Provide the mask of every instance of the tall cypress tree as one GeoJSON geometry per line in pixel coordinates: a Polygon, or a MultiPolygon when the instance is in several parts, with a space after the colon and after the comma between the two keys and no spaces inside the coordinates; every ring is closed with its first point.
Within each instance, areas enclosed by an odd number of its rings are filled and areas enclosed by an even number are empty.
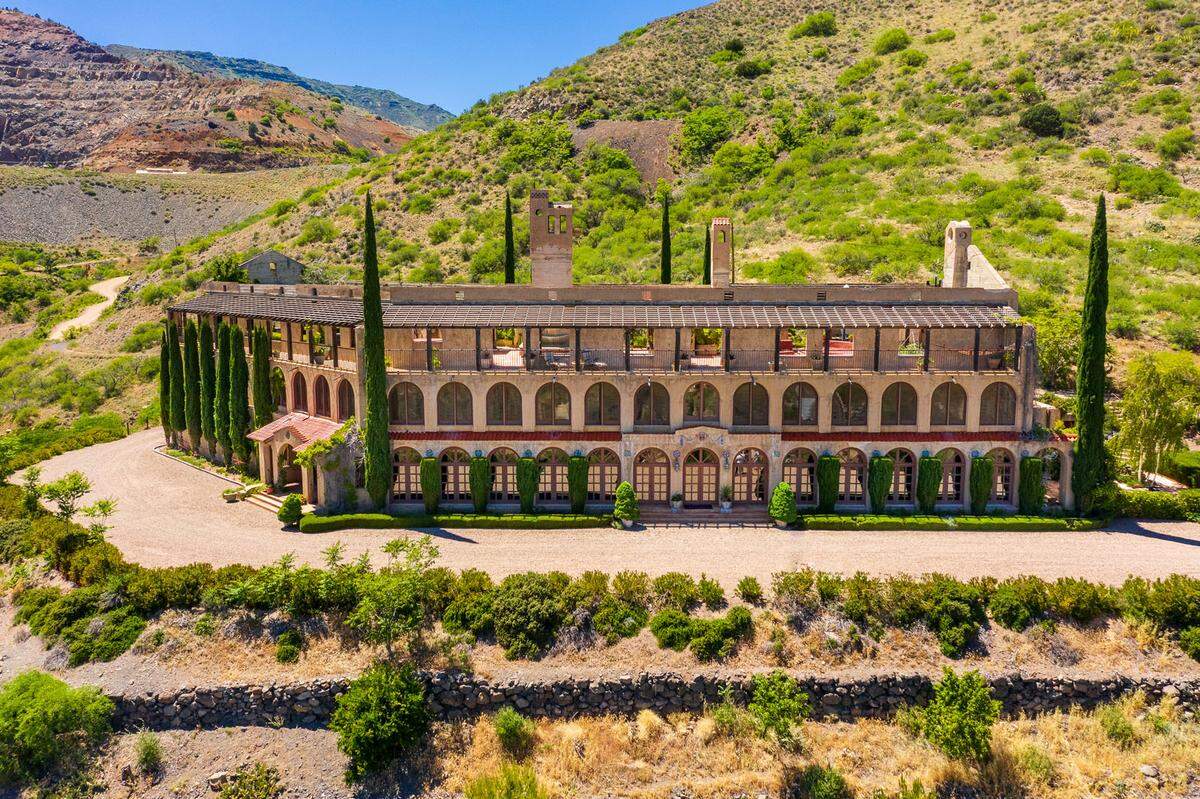
{"type": "Polygon", "coordinates": [[[506,284],[515,284],[515,265],[516,261],[511,199],[506,191],[505,202],[505,213],[504,230],[505,234],[504,253],[504,279],[506,284]]]}
{"type": "Polygon", "coordinates": [[[366,197],[364,229],[363,322],[363,367],[365,382],[365,416],[364,435],[366,488],[373,504],[381,508],[386,504],[391,480],[390,448],[384,355],[384,334],[373,214],[369,191],[366,197]]]}
{"type": "Polygon", "coordinates": [[[1077,373],[1077,420],[1078,436],[1075,447],[1072,480],[1077,506],[1082,513],[1089,514],[1092,510],[1095,491],[1107,480],[1104,444],[1104,406],[1106,342],[1106,317],[1108,301],[1108,252],[1105,197],[1101,195],[1098,199],[1089,252],[1089,266],[1082,315],[1082,337],[1077,373]]]}
{"type": "Polygon", "coordinates": [[[711,285],[711,226],[706,226],[705,233],[705,241],[703,257],[703,285],[711,285]]]}
{"type": "Polygon", "coordinates": [[[231,364],[230,327],[222,322],[218,332],[218,354],[216,366],[215,396],[213,414],[215,435],[223,458],[227,463],[231,458],[231,442],[229,428],[230,368],[231,364]]]}
{"type": "Polygon", "coordinates": [[[212,324],[203,321],[199,327],[198,353],[200,370],[200,407],[202,435],[207,445],[210,455],[216,455],[216,438],[214,424],[214,402],[216,391],[216,368],[212,324]]]}
{"type": "Polygon", "coordinates": [[[200,449],[202,431],[201,423],[200,373],[198,347],[198,332],[195,320],[189,320],[186,324],[184,331],[183,367],[184,375],[185,407],[186,426],[192,450],[196,451],[200,449]]]}
{"type": "Polygon", "coordinates": [[[175,445],[179,444],[178,434],[187,428],[185,405],[183,362],[180,346],[178,327],[173,323],[169,323],[168,330],[171,381],[170,386],[170,407],[171,425],[176,437],[175,445]]]}
{"type": "Polygon", "coordinates": [[[230,328],[229,347],[231,354],[230,380],[229,423],[230,446],[238,458],[244,462],[250,461],[250,450],[249,441],[246,436],[250,431],[249,386],[249,370],[246,356],[244,336],[240,327],[234,326],[230,328]]]}
{"type": "Polygon", "coordinates": [[[171,381],[168,323],[164,323],[160,344],[159,400],[160,404],[160,420],[164,435],[164,440],[170,444],[173,432],[170,415],[171,381]]]}
{"type": "Polygon", "coordinates": [[[252,348],[254,356],[252,378],[254,422],[255,427],[261,427],[269,423],[273,417],[273,406],[270,387],[270,370],[271,340],[265,327],[258,326],[254,329],[252,348]]]}
{"type": "Polygon", "coordinates": [[[669,214],[670,204],[670,190],[664,187],[662,194],[661,239],[661,253],[660,276],[662,284],[671,284],[671,239],[669,214]]]}

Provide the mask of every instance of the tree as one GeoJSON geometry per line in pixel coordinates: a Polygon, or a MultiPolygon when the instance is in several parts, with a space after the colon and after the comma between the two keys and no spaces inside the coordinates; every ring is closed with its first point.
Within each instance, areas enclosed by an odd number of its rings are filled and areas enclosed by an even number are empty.
{"type": "Polygon", "coordinates": [[[1130,459],[1140,480],[1147,471],[1159,473],[1163,455],[1182,448],[1187,429],[1195,422],[1200,394],[1200,372],[1190,355],[1180,353],[1140,354],[1128,365],[1122,397],[1116,408],[1119,430],[1114,441],[1115,449],[1130,459]]]}
{"type": "Polygon", "coordinates": [[[207,443],[210,454],[216,454],[216,438],[214,424],[214,401],[216,393],[216,368],[212,325],[206,322],[199,326],[198,354],[200,369],[200,407],[202,435],[207,443]]]}
{"type": "Polygon", "coordinates": [[[171,427],[176,437],[175,445],[178,445],[178,434],[186,428],[187,424],[185,409],[185,395],[184,391],[185,377],[183,373],[183,361],[180,346],[178,327],[173,323],[168,323],[168,336],[170,367],[170,405],[169,410],[171,422],[171,427]]]}
{"type": "Polygon", "coordinates": [[[1057,307],[1047,313],[1039,316],[1033,320],[1037,335],[1038,363],[1044,385],[1051,389],[1067,389],[1074,383],[1081,345],[1081,330],[1079,317],[1063,308],[1057,307]]]}
{"type": "Polygon", "coordinates": [[[511,199],[506,191],[505,200],[505,210],[504,231],[505,235],[504,246],[504,279],[506,284],[515,284],[515,268],[516,262],[511,199]]]}
{"type": "Polygon", "coordinates": [[[223,457],[227,463],[232,459],[229,421],[231,360],[230,327],[222,322],[218,332],[218,354],[216,366],[216,376],[213,418],[215,435],[223,457]]]}
{"type": "Polygon", "coordinates": [[[349,783],[357,782],[372,772],[380,770],[404,751],[416,745],[426,734],[430,721],[424,686],[411,664],[398,667],[388,663],[377,663],[349,684],[346,691],[338,699],[328,727],[338,735],[338,748],[350,759],[344,779],[349,783]]]}
{"type": "Polygon", "coordinates": [[[79,508],[79,502],[91,489],[91,484],[83,473],[79,471],[71,471],[58,480],[43,485],[39,490],[40,495],[56,505],[56,517],[65,522],[69,522],[75,515],[79,508]]]}
{"type": "Polygon", "coordinates": [[[662,284],[671,284],[671,238],[669,213],[670,209],[670,189],[664,185],[661,189],[661,202],[662,206],[661,221],[661,235],[660,278],[662,284]]]}
{"type": "Polygon", "coordinates": [[[243,334],[239,327],[231,326],[229,334],[229,346],[231,353],[230,380],[229,428],[230,447],[239,459],[247,463],[250,459],[250,445],[247,436],[250,431],[249,388],[249,371],[246,356],[243,334]]]}
{"type": "Polygon", "coordinates": [[[363,367],[365,379],[365,427],[363,436],[365,451],[365,484],[372,503],[380,509],[386,504],[391,480],[391,467],[387,394],[384,355],[384,336],[374,221],[369,190],[365,199],[364,238],[363,312],[363,367]]]}
{"type": "Polygon", "coordinates": [[[171,423],[170,407],[171,397],[171,380],[169,330],[169,323],[164,325],[160,343],[159,380],[159,404],[160,420],[166,442],[171,443],[173,436],[173,429],[171,423]]]}
{"type": "Polygon", "coordinates": [[[192,450],[199,450],[201,441],[201,407],[199,361],[196,322],[188,320],[184,332],[183,370],[184,376],[185,408],[186,425],[192,450]]]}
{"type": "Polygon", "coordinates": [[[431,595],[429,572],[438,555],[428,536],[416,540],[394,539],[383,548],[389,556],[390,564],[378,572],[364,574],[358,584],[359,602],[346,621],[365,641],[383,646],[389,660],[394,660],[397,642],[409,648],[422,634],[432,620],[432,611],[428,601],[431,595]]]}
{"type": "Polygon", "coordinates": [[[706,225],[705,234],[705,240],[703,258],[703,285],[711,285],[711,227],[706,225]]]}
{"type": "Polygon", "coordinates": [[[1105,199],[1102,194],[1098,199],[1089,252],[1089,267],[1082,314],[1082,339],[1076,381],[1078,438],[1075,447],[1072,483],[1078,508],[1085,516],[1092,511],[1094,493],[1110,478],[1106,473],[1104,443],[1104,406],[1106,343],[1106,317],[1108,301],[1108,253],[1105,199]]]}
{"type": "Polygon", "coordinates": [[[272,421],[274,404],[271,399],[270,372],[271,340],[266,327],[255,327],[252,340],[253,360],[252,385],[254,424],[256,428],[264,426],[272,421]]]}

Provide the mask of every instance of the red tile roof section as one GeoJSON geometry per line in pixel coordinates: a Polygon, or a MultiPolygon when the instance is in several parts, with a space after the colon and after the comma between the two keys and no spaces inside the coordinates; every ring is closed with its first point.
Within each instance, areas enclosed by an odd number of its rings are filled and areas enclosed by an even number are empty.
{"type": "Polygon", "coordinates": [[[315,441],[328,439],[341,428],[342,424],[330,419],[312,416],[299,412],[292,412],[248,434],[248,438],[255,441],[267,441],[283,430],[289,430],[295,438],[300,439],[300,446],[294,448],[299,451],[315,441]]]}

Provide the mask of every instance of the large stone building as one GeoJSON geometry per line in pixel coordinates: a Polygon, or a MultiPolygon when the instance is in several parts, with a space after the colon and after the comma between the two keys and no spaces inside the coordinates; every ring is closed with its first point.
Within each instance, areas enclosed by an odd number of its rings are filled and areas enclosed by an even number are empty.
{"type": "MultiPolygon", "coordinates": [[[[532,282],[524,285],[385,285],[383,313],[394,464],[393,502],[420,503],[419,460],[431,456],[442,462],[443,505],[469,504],[468,466],[471,456],[489,457],[494,472],[493,505],[516,504],[515,462],[519,456],[536,457],[543,466],[538,502],[548,508],[567,501],[567,458],[578,453],[589,458],[589,502],[608,504],[619,481],[630,480],[644,505],[682,494],[686,509],[714,506],[728,485],[736,508],[764,506],[775,483],[789,481],[802,504],[816,501],[815,459],[826,452],[842,459],[837,505],[848,510],[865,508],[867,462],[874,453],[892,453],[897,467],[889,501],[900,507],[914,506],[917,460],[926,453],[943,459],[940,507],[949,510],[965,507],[972,456],[989,454],[994,461],[993,502],[1001,510],[1015,506],[1019,458],[1045,452],[1058,458],[1060,474],[1051,499],[1071,507],[1069,445],[1038,433],[1033,399],[1038,385],[1034,333],[1017,317],[1017,297],[973,243],[968,222],[947,226],[942,284],[772,285],[738,283],[730,220],[712,220],[711,285],[573,285],[571,281],[572,209],[535,190],[530,203],[532,282]]],[[[279,401],[277,420],[254,434],[265,481],[294,485],[316,505],[347,507],[364,498],[351,455],[298,467],[295,453],[336,434],[344,420],[363,417],[362,306],[360,286],[274,286],[210,283],[197,297],[169,308],[170,316],[269,328],[274,345],[273,370],[279,401]]]]}

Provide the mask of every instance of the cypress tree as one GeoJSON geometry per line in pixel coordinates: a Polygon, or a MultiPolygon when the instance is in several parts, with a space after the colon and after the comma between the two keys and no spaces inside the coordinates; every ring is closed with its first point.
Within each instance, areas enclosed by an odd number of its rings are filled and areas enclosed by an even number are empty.
{"type": "Polygon", "coordinates": [[[711,285],[711,226],[706,226],[705,233],[705,241],[703,257],[703,285],[711,285]]]}
{"type": "Polygon", "coordinates": [[[171,425],[170,408],[171,388],[168,325],[164,323],[160,344],[160,362],[159,385],[160,419],[164,435],[164,440],[169,443],[172,437],[173,430],[171,425]]]}
{"type": "Polygon", "coordinates": [[[214,425],[214,409],[216,370],[212,324],[205,322],[199,326],[198,352],[200,371],[200,407],[202,435],[207,444],[210,455],[216,455],[216,439],[214,425]]]}
{"type": "Polygon", "coordinates": [[[372,503],[380,509],[386,504],[391,480],[390,448],[384,355],[384,335],[374,223],[369,191],[366,196],[364,231],[363,320],[364,327],[362,368],[365,380],[365,420],[363,437],[365,450],[365,484],[372,503]]]}
{"type": "Polygon", "coordinates": [[[240,327],[232,326],[229,335],[229,348],[231,352],[229,417],[229,434],[231,448],[237,457],[244,462],[250,462],[250,450],[249,441],[246,436],[250,431],[249,388],[249,370],[246,356],[244,337],[240,327]]]}
{"type": "Polygon", "coordinates": [[[216,376],[213,418],[215,436],[223,458],[227,463],[231,458],[231,444],[229,428],[230,369],[231,361],[230,338],[230,327],[222,322],[218,332],[218,355],[216,365],[216,376]]]}
{"type": "Polygon", "coordinates": [[[660,277],[662,284],[671,284],[671,240],[669,215],[670,203],[670,190],[665,188],[662,192],[661,244],[661,254],[660,277]]]}
{"type": "Polygon", "coordinates": [[[200,382],[197,328],[195,320],[188,320],[184,330],[184,343],[183,360],[186,426],[192,450],[199,451],[201,440],[201,411],[200,382]]]}
{"type": "Polygon", "coordinates": [[[271,341],[266,327],[256,327],[252,338],[252,349],[254,354],[252,380],[253,396],[254,427],[261,427],[269,423],[273,418],[273,403],[271,399],[270,374],[271,341]]]}
{"type": "Polygon", "coordinates": [[[505,213],[504,230],[505,234],[504,255],[504,279],[506,284],[515,284],[515,262],[516,262],[511,199],[506,191],[505,202],[505,213]]]}
{"type": "Polygon", "coordinates": [[[171,426],[176,436],[176,446],[179,442],[178,434],[187,428],[185,405],[183,362],[180,346],[178,327],[173,323],[169,323],[168,330],[171,381],[170,386],[170,408],[171,426]]]}
{"type": "Polygon", "coordinates": [[[1077,372],[1077,416],[1078,436],[1075,447],[1072,482],[1078,509],[1086,515],[1092,511],[1094,494],[1105,480],[1104,419],[1105,358],[1106,354],[1106,318],[1108,299],[1108,254],[1105,199],[1102,194],[1098,199],[1089,252],[1089,267],[1082,314],[1082,337],[1077,372]]]}

